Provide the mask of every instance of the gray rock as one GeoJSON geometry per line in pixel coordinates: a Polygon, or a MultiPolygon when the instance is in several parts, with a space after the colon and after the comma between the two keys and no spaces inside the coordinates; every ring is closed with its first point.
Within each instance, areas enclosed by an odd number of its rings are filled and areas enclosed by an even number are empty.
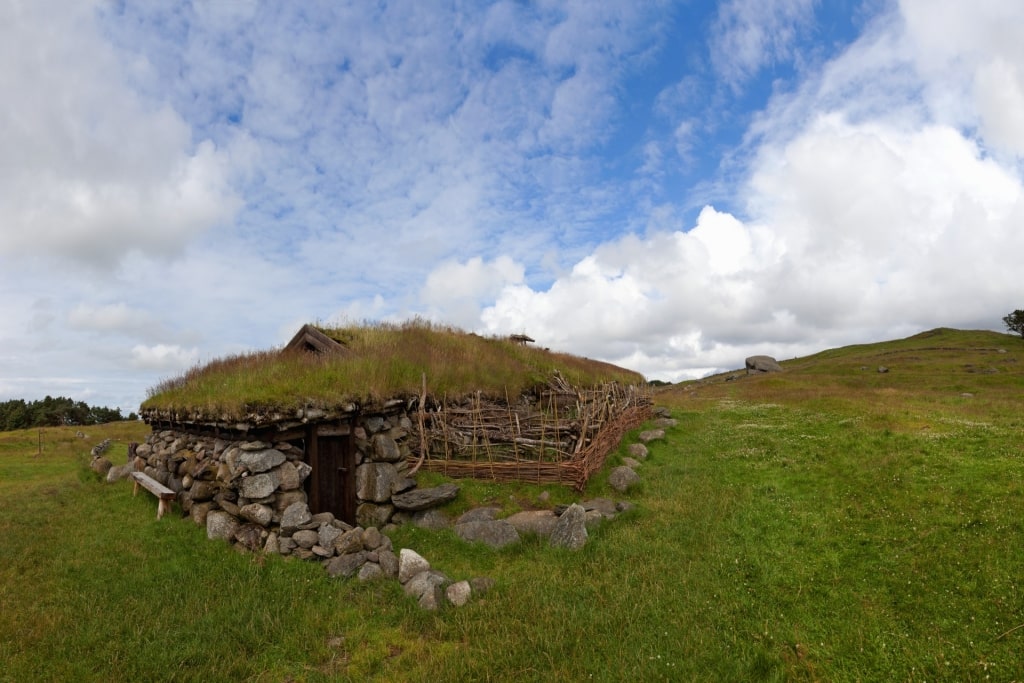
{"type": "Polygon", "coordinates": [[[581,507],[586,511],[596,511],[606,517],[614,517],[617,512],[617,504],[613,501],[607,498],[596,498],[580,503],[581,507]]]}
{"type": "Polygon", "coordinates": [[[375,550],[381,546],[383,542],[383,537],[378,528],[374,527],[370,527],[362,530],[362,543],[365,550],[375,550]]]}
{"type": "Polygon", "coordinates": [[[318,543],[319,537],[317,532],[312,530],[304,529],[296,531],[292,535],[292,539],[298,547],[310,549],[318,543]]]}
{"type": "Polygon", "coordinates": [[[101,476],[105,478],[107,474],[113,466],[112,462],[105,457],[100,456],[92,459],[90,465],[90,469],[101,476]]]}
{"type": "Polygon", "coordinates": [[[358,581],[365,582],[375,580],[384,577],[384,573],[380,565],[376,563],[366,562],[359,570],[357,575],[358,581]]]}
{"type": "Polygon", "coordinates": [[[239,508],[239,514],[242,518],[265,527],[271,523],[273,516],[273,509],[267,505],[259,504],[249,504],[239,508]]]}
{"type": "Polygon", "coordinates": [[[417,574],[403,585],[404,592],[408,595],[417,598],[421,598],[427,594],[431,594],[431,600],[435,608],[441,604],[443,588],[451,581],[446,575],[436,570],[428,569],[417,574]]]}
{"type": "Polygon", "coordinates": [[[232,541],[239,527],[238,520],[226,512],[219,510],[213,510],[208,513],[206,517],[206,526],[208,539],[217,540],[232,541]]]}
{"type": "Polygon", "coordinates": [[[394,512],[394,506],[386,504],[380,505],[368,502],[359,504],[356,511],[356,520],[359,526],[364,528],[375,527],[379,528],[385,526],[391,518],[394,512]]]}
{"type": "Polygon", "coordinates": [[[303,525],[311,521],[311,515],[307,503],[303,502],[297,502],[288,506],[284,511],[281,520],[280,525],[283,531],[288,532],[294,531],[303,525]]]}
{"type": "Polygon", "coordinates": [[[279,491],[276,495],[274,503],[274,509],[279,512],[282,512],[295,503],[307,503],[306,494],[301,490],[292,490],[290,491],[279,491]]]}
{"type": "Polygon", "coordinates": [[[654,420],[652,424],[655,428],[668,428],[676,426],[679,422],[675,419],[666,417],[662,417],[654,420]]]}
{"type": "Polygon", "coordinates": [[[333,544],[334,548],[339,555],[355,553],[363,550],[362,531],[359,527],[343,533],[336,538],[333,544]]]}
{"type": "Polygon", "coordinates": [[[386,462],[369,462],[356,467],[356,494],[361,500],[379,503],[384,503],[391,500],[393,488],[399,477],[398,472],[394,464],[386,462]]]}
{"type": "Polygon", "coordinates": [[[885,366],[879,366],[877,370],[878,373],[883,374],[887,373],[889,372],[889,368],[885,366]]]}
{"type": "Polygon", "coordinates": [[[438,530],[450,527],[450,519],[447,514],[440,510],[433,509],[431,510],[424,510],[413,513],[411,522],[417,527],[432,530],[438,530]]]}
{"type": "Polygon", "coordinates": [[[472,593],[472,590],[469,582],[465,580],[450,584],[446,590],[446,597],[449,603],[457,607],[461,607],[468,603],[472,593]]]}
{"type": "Polygon", "coordinates": [[[635,469],[639,467],[641,463],[637,460],[631,457],[623,457],[623,463],[625,466],[635,470],[635,469]]]}
{"type": "Polygon", "coordinates": [[[127,478],[133,470],[132,465],[127,465],[113,466],[106,472],[106,483],[112,483],[127,478]]]}
{"type": "Polygon", "coordinates": [[[366,559],[366,553],[360,551],[352,554],[339,555],[328,562],[325,567],[328,575],[334,578],[350,578],[355,575],[365,563],[366,559]]]}
{"type": "Polygon", "coordinates": [[[279,482],[275,472],[270,472],[266,473],[262,473],[242,478],[239,490],[239,494],[244,497],[252,499],[262,498],[271,495],[278,487],[279,482]]]}
{"type": "MultiPolygon", "coordinates": [[[[214,508],[214,504],[209,500],[204,502],[190,504],[189,515],[193,522],[198,526],[207,526],[208,515],[214,508]]],[[[230,515],[230,512],[224,511],[224,513],[230,515]]]]}
{"type": "Polygon", "coordinates": [[[474,542],[480,542],[497,549],[520,541],[520,536],[513,525],[504,520],[470,522],[454,526],[456,534],[465,541],[474,542]]]}
{"type": "Polygon", "coordinates": [[[264,536],[268,533],[264,528],[256,524],[249,523],[241,526],[235,533],[234,537],[240,546],[249,551],[254,552],[262,548],[264,536]]]}
{"type": "Polygon", "coordinates": [[[299,462],[295,464],[295,466],[298,473],[300,484],[306,480],[312,471],[312,466],[305,462],[299,462]]]}
{"type": "Polygon", "coordinates": [[[279,539],[279,535],[275,532],[270,532],[263,547],[263,551],[268,554],[280,554],[279,539]]]}
{"type": "Polygon", "coordinates": [[[587,542],[588,534],[585,524],[586,512],[583,507],[577,504],[571,504],[559,518],[550,537],[549,544],[554,547],[560,547],[577,550],[583,547],[587,542]]]}
{"type": "Polygon", "coordinates": [[[499,507],[483,507],[469,510],[457,518],[456,524],[479,521],[492,521],[497,518],[497,513],[501,511],[499,507]]]}
{"type": "Polygon", "coordinates": [[[519,534],[531,533],[544,537],[550,536],[557,522],[557,516],[551,510],[537,510],[533,511],[522,511],[505,518],[504,521],[512,525],[519,534]]]}
{"type": "Polygon", "coordinates": [[[664,430],[660,429],[655,429],[653,430],[647,430],[642,432],[638,435],[638,439],[645,444],[655,440],[663,439],[665,435],[664,430]]]}
{"type": "Polygon", "coordinates": [[[266,472],[280,465],[286,461],[286,457],[281,451],[271,448],[265,450],[251,451],[244,449],[236,462],[245,467],[252,473],[259,473],[266,472]]]}
{"type": "Polygon", "coordinates": [[[217,486],[212,481],[194,481],[190,489],[193,501],[203,501],[212,499],[217,492],[217,486]]]}
{"type": "Polygon", "coordinates": [[[249,442],[240,443],[239,448],[243,451],[258,451],[267,449],[271,447],[272,444],[261,441],[253,441],[249,442]]]}
{"type": "Polygon", "coordinates": [[[627,450],[630,456],[639,460],[643,460],[647,458],[649,454],[648,448],[643,443],[635,443],[628,446],[627,450]]]}
{"type": "Polygon", "coordinates": [[[371,440],[371,459],[376,462],[398,462],[402,457],[400,449],[396,441],[387,433],[376,433],[371,440]]]}
{"type": "Polygon", "coordinates": [[[609,476],[608,483],[616,490],[623,493],[640,482],[640,478],[635,471],[626,466],[621,466],[613,469],[609,476]]]}
{"type": "Polygon", "coordinates": [[[398,578],[401,584],[405,584],[415,576],[420,573],[430,569],[430,565],[428,561],[413,550],[404,548],[399,551],[398,568],[398,578]]]}
{"type": "Polygon", "coordinates": [[[284,491],[288,491],[298,489],[301,485],[301,481],[298,470],[294,464],[289,461],[284,461],[277,470],[279,482],[279,488],[284,491]]]}
{"type": "Polygon", "coordinates": [[[441,505],[455,499],[459,491],[458,485],[451,483],[446,483],[436,487],[424,489],[420,488],[392,496],[392,502],[399,510],[415,511],[422,510],[441,505]]]}
{"type": "Polygon", "coordinates": [[[745,359],[745,365],[747,374],[778,372],[784,371],[776,359],[770,356],[762,355],[755,355],[745,359]]]}
{"type": "Polygon", "coordinates": [[[378,562],[385,576],[392,578],[397,578],[399,571],[399,563],[398,556],[390,550],[378,550],[378,562]]]}
{"type": "Polygon", "coordinates": [[[326,511],[311,515],[311,520],[316,526],[316,528],[324,524],[332,524],[337,520],[330,511],[326,511]]]}
{"type": "Polygon", "coordinates": [[[343,531],[337,527],[331,524],[321,524],[318,530],[318,544],[325,548],[333,548],[337,538],[342,535],[343,531]]]}

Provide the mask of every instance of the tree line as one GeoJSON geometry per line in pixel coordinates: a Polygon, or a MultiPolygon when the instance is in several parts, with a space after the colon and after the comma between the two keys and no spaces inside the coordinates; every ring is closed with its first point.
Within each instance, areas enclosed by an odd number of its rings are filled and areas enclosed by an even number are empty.
{"type": "Polygon", "coordinates": [[[80,401],[75,401],[69,398],[46,396],[43,400],[27,402],[21,398],[0,403],[0,431],[6,431],[47,426],[92,425],[125,420],[135,420],[139,418],[133,411],[126,419],[119,408],[95,407],[80,401]]]}

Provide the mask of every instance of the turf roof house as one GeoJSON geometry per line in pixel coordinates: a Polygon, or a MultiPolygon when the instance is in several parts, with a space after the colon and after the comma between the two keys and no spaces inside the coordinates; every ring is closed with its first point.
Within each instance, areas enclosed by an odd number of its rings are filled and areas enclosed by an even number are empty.
{"type": "MultiPolygon", "coordinates": [[[[353,399],[351,388],[330,398],[290,400],[290,406],[245,402],[232,409],[219,403],[216,396],[190,399],[175,395],[176,389],[195,381],[220,386],[245,381],[249,360],[223,363],[216,380],[203,379],[213,371],[203,367],[158,389],[143,405],[142,413],[153,432],[138,449],[139,468],[176,492],[182,510],[202,525],[213,510],[227,512],[232,533],[249,529],[238,542],[255,549],[295,525],[285,514],[295,502],[306,503],[313,515],[327,513],[347,524],[369,528],[402,521],[436,500],[417,488],[413,474],[421,467],[451,475],[567,484],[580,489],[626,432],[650,416],[650,394],[641,376],[615,366],[525,346],[520,340],[486,338],[421,322],[399,326],[339,331],[304,325],[282,351],[263,353],[261,362],[298,364],[299,369],[345,382],[376,363],[366,363],[358,336],[376,334],[372,343],[392,348],[406,366],[423,361],[420,386],[395,384],[388,397],[353,399]],[[514,367],[531,385],[511,400],[508,387],[471,390],[443,379],[447,372],[457,373],[483,355],[504,368],[514,367]],[[439,397],[426,391],[432,381],[445,388],[439,397]],[[587,388],[575,387],[566,377],[587,380],[587,388]],[[454,349],[470,353],[469,360],[453,358],[454,349]],[[448,359],[437,364],[434,355],[448,359]]],[[[290,366],[279,375],[295,374],[290,366]]]]}

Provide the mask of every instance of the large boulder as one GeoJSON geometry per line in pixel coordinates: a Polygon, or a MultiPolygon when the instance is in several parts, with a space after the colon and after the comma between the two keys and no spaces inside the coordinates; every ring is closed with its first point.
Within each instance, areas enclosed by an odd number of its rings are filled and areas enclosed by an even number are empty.
{"type": "Polygon", "coordinates": [[[280,524],[282,531],[291,533],[311,521],[312,517],[307,503],[303,502],[297,502],[288,506],[283,513],[280,524]]]}
{"type": "Polygon", "coordinates": [[[778,372],[782,372],[782,368],[777,361],[773,357],[764,355],[757,355],[746,358],[745,362],[745,366],[748,374],[778,372]]]}
{"type": "Polygon", "coordinates": [[[586,512],[582,506],[574,503],[561,514],[549,539],[549,544],[554,547],[562,547],[577,551],[586,544],[588,537],[586,526],[586,512]]]}
{"type": "Polygon", "coordinates": [[[634,470],[627,466],[620,466],[613,469],[609,476],[608,482],[611,487],[620,492],[624,492],[640,482],[640,478],[634,470]]]}
{"type": "Polygon", "coordinates": [[[531,533],[544,537],[550,536],[559,518],[550,510],[531,510],[516,513],[504,519],[505,522],[513,526],[519,534],[531,533]]]}
{"type": "Polygon", "coordinates": [[[244,450],[238,458],[238,463],[244,466],[252,473],[262,473],[280,465],[285,462],[285,456],[281,451],[274,449],[265,449],[267,450],[252,451],[244,450]]]}
{"type": "Polygon", "coordinates": [[[465,541],[474,542],[480,542],[497,549],[519,542],[520,538],[519,534],[513,525],[503,520],[496,520],[492,521],[482,521],[462,523],[455,526],[456,534],[465,541]]]}
{"type": "Polygon", "coordinates": [[[379,503],[385,503],[390,499],[395,484],[399,477],[397,469],[394,464],[386,462],[369,462],[356,467],[356,494],[361,500],[379,503]]]}
{"type": "Polygon", "coordinates": [[[423,510],[441,505],[455,499],[459,491],[458,485],[451,483],[446,483],[436,487],[423,489],[419,488],[400,494],[396,494],[391,497],[392,504],[400,510],[413,511],[423,510]]]}
{"type": "Polygon", "coordinates": [[[233,540],[240,526],[238,520],[226,512],[219,510],[213,510],[207,514],[206,519],[207,537],[211,540],[224,540],[229,542],[233,540]]]}

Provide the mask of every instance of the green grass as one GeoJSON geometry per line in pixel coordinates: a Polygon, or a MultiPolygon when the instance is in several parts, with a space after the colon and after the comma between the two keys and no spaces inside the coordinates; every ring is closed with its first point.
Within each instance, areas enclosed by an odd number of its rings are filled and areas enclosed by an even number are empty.
{"type": "Polygon", "coordinates": [[[385,323],[321,330],[345,345],[347,353],[324,355],[262,351],[220,359],[165,381],[151,390],[142,410],[198,412],[216,420],[225,415],[242,417],[252,412],[266,413],[291,411],[306,406],[334,408],[350,403],[375,403],[392,398],[419,396],[425,376],[428,394],[436,400],[460,397],[480,391],[491,398],[516,400],[521,394],[547,384],[557,370],[568,383],[587,388],[614,381],[624,384],[643,384],[642,375],[602,362],[514,343],[506,338],[486,337],[418,320],[398,325],[385,323]]]}
{"type": "MultiPolygon", "coordinates": [[[[679,420],[641,466],[642,487],[628,496],[638,507],[598,529],[582,552],[556,551],[535,538],[498,552],[461,542],[452,532],[403,528],[393,536],[396,546],[414,548],[455,579],[491,575],[498,586],[464,608],[421,613],[394,584],[330,581],[316,564],[238,554],[174,515],[157,522],[151,496],[131,497],[129,485],[101,485],[84,468],[90,443],[77,442],[61,430],[44,430],[44,455],[36,456],[36,431],[0,434],[0,680],[512,681],[645,680],[1011,681],[1024,679],[1024,558],[1024,421],[1019,410],[1024,384],[1024,342],[1004,334],[942,331],[930,337],[843,349],[783,363],[786,373],[667,388],[657,397],[679,420]],[[971,372],[980,365],[998,372],[971,372]]],[[[452,515],[474,505],[495,504],[507,512],[539,505],[544,487],[466,482],[452,515]]],[[[584,496],[611,495],[604,474],[593,478],[584,496]]],[[[123,457],[127,427],[107,427],[121,432],[114,453],[123,457]]],[[[550,504],[572,498],[566,490],[552,487],[550,504]]]]}

